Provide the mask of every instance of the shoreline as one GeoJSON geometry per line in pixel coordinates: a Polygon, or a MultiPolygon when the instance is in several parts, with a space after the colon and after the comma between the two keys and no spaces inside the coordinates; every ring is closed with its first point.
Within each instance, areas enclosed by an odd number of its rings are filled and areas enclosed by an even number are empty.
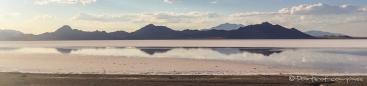
{"type": "Polygon", "coordinates": [[[243,61],[221,60],[195,59],[173,58],[140,58],[117,56],[104,56],[82,55],[48,54],[0,54],[0,86],[85,86],[89,86],[93,85],[100,86],[168,86],[191,86],[195,85],[200,86],[269,86],[350,86],[367,86],[367,84],[363,80],[367,79],[367,73],[339,73],[328,70],[282,65],[273,65],[259,64],[255,62],[243,61]],[[330,79],[344,79],[344,81],[333,81],[330,79]],[[328,78],[328,81],[320,81],[322,78],[328,78]],[[352,79],[358,81],[345,81],[345,79],[352,79]],[[314,79],[318,79],[319,81],[312,81],[314,79]]]}
{"type": "Polygon", "coordinates": [[[367,45],[363,44],[367,42],[367,40],[360,40],[358,39],[354,40],[350,39],[342,40],[314,40],[286,40],[282,41],[276,40],[255,40],[257,41],[249,40],[174,40],[176,41],[168,40],[95,40],[63,41],[65,40],[59,41],[0,41],[0,47],[76,47],[74,46],[83,47],[88,47],[92,46],[97,47],[149,47],[273,47],[296,48],[331,48],[329,47],[336,48],[367,48],[367,45]],[[288,43],[293,42],[290,44],[288,43]]]}
{"type": "Polygon", "coordinates": [[[317,79],[327,77],[325,76],[319,76],[297,75],[292,75],[303,77],[298,79],[296,78],[291,80],[290,75],[124,75],[94,74],[46,74],[28,73],[0,72],[0,86],[26,86],[30,85],[33,86],[48,86],[52,85],[65,86],[69,86],[73,85],[80,86],[88,86],[92,85],[103,86],[117,85],[119,86],[123,85],[132,86],[147,86],[145,85],[154,86],[170,85],[179,86],[195,85],[204,86],[244,86],[242,85],[251,86],[288,86],[350,86],[365,86],[367,85],[364,81],[367,77],[367,76],[330,76],[326,81],[318,80],[319,81],[305,80],[308,78],[316,77],[317,79]],[[344,80],[335,81],[337,80],[331,81],[335,78],[339,78],[343,79],[350,78],[356,79],[355,80],[343,81],[344,80]]]}

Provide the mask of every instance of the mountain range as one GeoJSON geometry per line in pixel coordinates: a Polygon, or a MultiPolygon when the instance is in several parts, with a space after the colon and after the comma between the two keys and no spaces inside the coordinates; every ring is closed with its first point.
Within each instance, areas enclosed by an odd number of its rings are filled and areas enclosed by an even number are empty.
{"type": "Polygon", "coordinates": [[[47,32],[42,34],[36,35],[28,34],[24,34],[20,32],[22,34],[14,35],[13,33],[9,33],[5,31],[0,31],[0,40],[134,40],[139,39],[143,40],[166,39],[312,39],[316,38],[300,31],[294,28],[289,29],[279,25],[274,25],[267,22],[262,22],[264,23],[254,25],[244,26],[233,24],[226,23],[205,31],[201,30],[191,30],[187,29],[182,31],[174,30],[165,26],[156,26],[152,24],[147,25],[138,30],[130,33],[125,31],[105,32],[107,31],[84,31],[76,29],[72,29],[69,25],[65,25],[61,27],[54,32],[47,32]],[[235,26],[232,28],[226,28],[226,26],[235,26]],[[236,27],[240,27],[237,29],[232,29],[236,27]]]}
{"type": "Polygon", "coordinates": [[[225,24],[221,24],[217,26],[211,28],[211,29],[218,30],[233,30],[237,29],[241,27],[246,27],[242,24],[237,24],[223,23],[225,24]]]}

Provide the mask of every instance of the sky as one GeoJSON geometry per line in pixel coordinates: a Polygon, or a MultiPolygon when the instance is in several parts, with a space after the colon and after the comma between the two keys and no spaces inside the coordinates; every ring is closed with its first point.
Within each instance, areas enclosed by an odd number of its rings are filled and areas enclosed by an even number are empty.
{"type": "Polygon", "coordinates": [[[85,31],[93,31],[97,30],[110,32],[122,30],[128,32],[132,32],[141,28],[149,24],[152,24],[169,27],[175,30],[194,29],[207,29],[225,23],[242,24],[246,25],[257,24],[268,21],[273,24],[278,24],[288,28],[295,28],[301,31],[318,30],[346,34],[352,36],[362,36],[367,37],[367,0],[0,0],[0,29],[8,29],[21,31],[25,33],[38,34],[48,32],[52,32],[64,25],[68,25],[75,29],[79,29],[85,31]]]}

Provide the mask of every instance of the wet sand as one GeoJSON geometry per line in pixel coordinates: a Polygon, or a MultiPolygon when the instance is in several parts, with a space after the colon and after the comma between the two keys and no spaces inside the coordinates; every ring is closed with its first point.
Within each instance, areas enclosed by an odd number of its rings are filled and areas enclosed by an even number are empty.
{"type": "MultiPolygon", "coordinates": [[[[313,81],[315,82],[309,81],[289,81],[289,76],[285,75],[242,75],[244,76],[236,75],[119,75],[97,74],[42,74],[20,73],[0,73],[0,86],[367,86],[366,82],[360,81],[349,81],[348,83],[345,81],[313,81]]],[[[366,80],[367,76],[334,76],[329,78],[337,78],[360,77],[366,80]]],[[[317,76],[320,77],[325,77],[323,76],[317,76]]]]}
{"type": "Polygon", "coordinates": [[[367,76],[359,76],[359,74],[342,75],[332,74],[332,71],[320,69],[295,67],[294,66],[278,65],[270,65],[258,64],[253,62],[225,60],[191,59],[156,58],[132,58],[117,56],[89,56],[75,55],[53,54],[0,54],[0,86],[260,86],[341,86],[367,86],[367,84],[361,81],[367,78],[367,76]],[[298,82],[296,74],[304,74],[302,79],[306,79],[312,77],[312,75],[317,75],[318,79],[325,77],[329,74],[328,78],[339,78],[343,79],[348,78],[357,78],[362,80],[357,81],[333,81],[330,79],[326,81],[321,81],[321,80],[312,82],[311,80],[301,81],[298,82]],[[295,81],[290,81],[291,73],[295,78],[291,78],[295,81]]]}
{"type": "Polygon", "coordinates": [[[65,74],[129,74],[152,75],[242,75],[265,74],[276,74],[274,75],[296,73],[301,74],[331,74],[332,71],[320,69],[309,68],[305,68],[283,65],[271,65],[259,64],[252,62],[241,61],[223,60],[194,59],[186,59],[164,58],[130,58],[118,56],[90,56],[74,55],[52,54],[0,54],[0,72],[11,72],[34,73],[42,73],[65,74]]]}

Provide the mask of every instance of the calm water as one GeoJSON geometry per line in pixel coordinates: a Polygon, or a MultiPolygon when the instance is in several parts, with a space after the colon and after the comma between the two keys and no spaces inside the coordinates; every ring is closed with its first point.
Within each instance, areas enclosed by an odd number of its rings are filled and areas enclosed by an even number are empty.
{"type": "Polygon", "coordinates": [[[0,47],[287,47],[304,48],[302,47],[311,48],[367,48],[367,40],[363,39],[333,39],[327,40],[321,39],[311,40],[302,39],[304,40],[295,40],[297,39],[291,40],[281,39],[279,40],[101,40],[79,41],[0,41],[0,47]]]}
{"type": "Polygon", "coordinates": [[[367,69],[367,49],[340,48],[327,49],[299,48],[215,48],[183,47],[179,48],[167,47],[163,47],[159,48],[155,47],[115,47],[75,48],[36,48],[0,48],[0,53],[25,54],[58,54],[81,55],[88,55],[111,56],[121,56],[135,58],[177,58],[200,59],[207,59],[226,60],[247,61],[254,62],[262,64],[274,64],[287,65],[301,67],[311,67],[337,69],[345,70],[362,69],[367,69]]]}
{"type": "Polygon", "coordinates": [[[232,60],[239,61],[248,61],[263,64],[287,65],[301,67],[320,68],[338,70],[342,73],[346,70],[352,70],[356,69],[361,70],[367,70],[367,40],[205,40],[203,41],[197,40],[130,40],[128,41],[45,41],[17,42],[0,42],[0,54],[57,54],[80,55],[89,55],[112,56],[120,56],[134,58],[175,58],[198,59],[232,60]]]}

